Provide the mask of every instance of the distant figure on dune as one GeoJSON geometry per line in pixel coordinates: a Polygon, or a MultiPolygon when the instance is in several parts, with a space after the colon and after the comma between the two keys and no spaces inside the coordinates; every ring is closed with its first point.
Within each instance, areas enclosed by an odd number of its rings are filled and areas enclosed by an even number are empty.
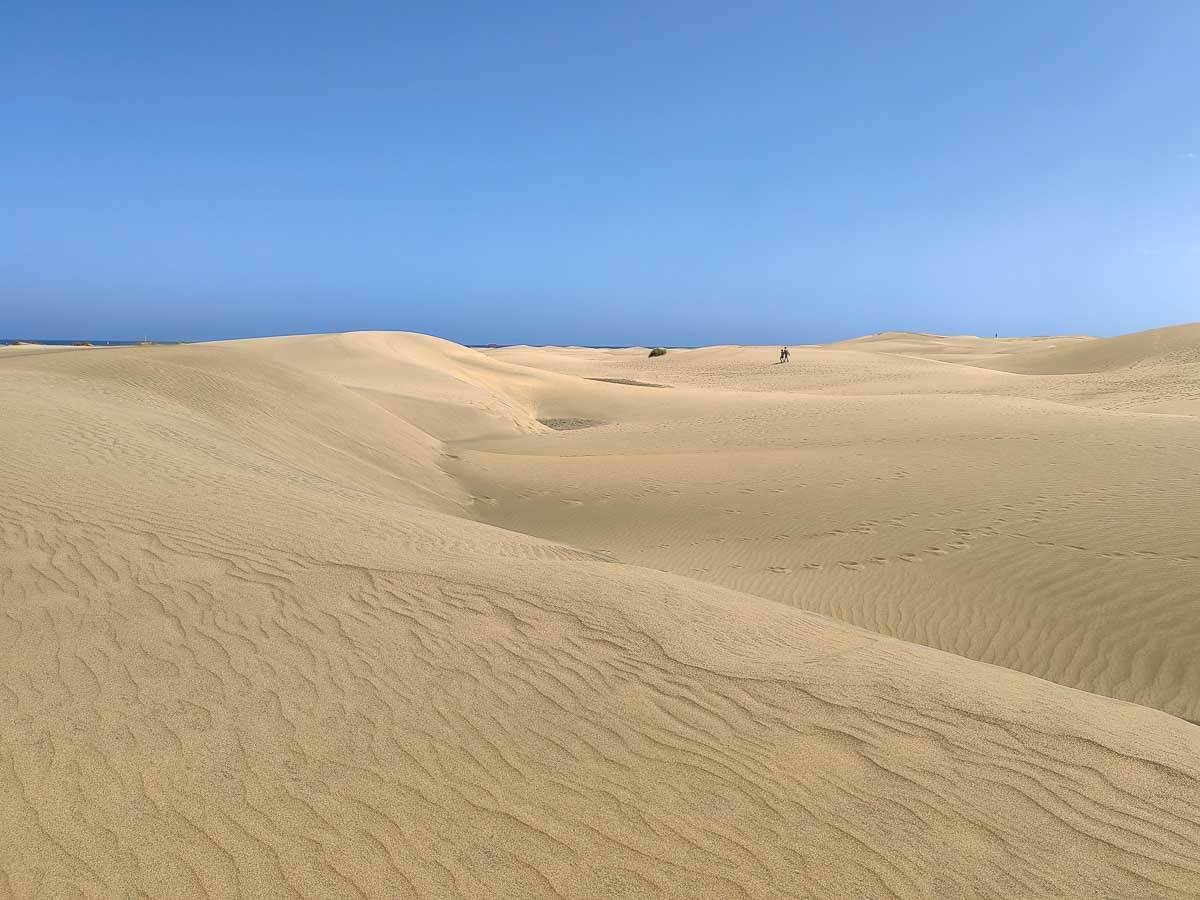
{"type": "Polygon", "coordinates": [[[789,350],[786,346],[782,348],[781,347],[779,363],[787,363],[790,359],[790,354],[789,350]]]}

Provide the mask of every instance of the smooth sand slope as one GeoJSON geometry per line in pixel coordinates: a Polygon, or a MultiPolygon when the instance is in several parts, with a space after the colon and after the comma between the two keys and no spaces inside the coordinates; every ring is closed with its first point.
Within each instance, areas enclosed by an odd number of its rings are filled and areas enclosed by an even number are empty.
{"type": "Polygon", "coordinates": [[[1198,420],[1052,402],[1011,389],[1029,376],[892,354],[815,348],[763,376],[755,350],[673,352],[654,370],[630,353],[512,350],[486,355],[415,335],[357,334],[0,357],[0,897],[755,897],[1196,896],[1200,877],[1200,729],[1167,714],[889,637],[887,631],[988,658],[1177,712],[1194,703],[1195,531],[1185,479],[1195,475],[1198,420]],[[961,370],[942,393],[888,393],[888,379],[926,386],[961,370]],[[654,389],[588,380],[581,374],[679,385],[654,389]],[[804,606],[857,618],[880,634],[820,616],[804,606]],[[538,420],[608,423],[558,432],[538,420]]]}
{"type": "Polygon", "coordinates": [[[1200,325],[1110,339],[999,340],[887,334],[823,348],[794,348],[792,363],[777,366],[777,348],[700,348],[649,360],[644,352],[512,348],[492,352],[494,358],[578,374],[676,385],[670,390],[613,386],[641,403],[604,426],[584,431],[459,444],[460,476],[482,498],[481,515],[500,525],[611,553],[617,559],[690,576],[830,615],[877,631],[1200,721],[1200,417],[1145,413],[1165,407],[1200,412],[1200,325]],[[1015,370],[1090,369],[1080,374],[1018,374],[1015,370]]]}

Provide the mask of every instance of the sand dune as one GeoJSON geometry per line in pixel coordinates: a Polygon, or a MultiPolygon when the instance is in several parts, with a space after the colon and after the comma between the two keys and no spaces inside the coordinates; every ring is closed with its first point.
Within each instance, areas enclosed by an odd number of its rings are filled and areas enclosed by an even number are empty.
{"type": "Polygon", "coordinates": [[[970,335],[950,336],[901,332],[884,332],[827,345],[833,349],[865,350],[870,352],[900,354],[933,359],[943,359],[954,362],[971,362],[994,359],[1008,359],[1038,351],[1049,353],[1080,345],[1090,345],[1098,340],[1088,336],[1062,336],[990,339],[970,335]]]}
{"type": "MultiPolygon", "coordinates": [[[[1032,376],[981,368],[976,361],[986,356],[1109,355],[1110,341],[1043,339],[1011,341],[885,335],[828,348],[797,348],[789,365],[774,365],[772,348],[720,348],[674,352],[656,361],[624,351],[575,351],[598,372],[658,379],[677,388],[642,402],[649,416],[578,434],[463,444],[460,478],[497,500],[482,510],[496,524],[610,552],[622,560],[695,577],[837,617],[873,630],[1200,720],[1200,526],[1200,422],[1195,417],[1141,414],[1173,402],[1181,413],[1200,396],[1200,371],[1187,362],[1092,375],[1032,376]],[[973,352],[968,364],[910,355],[922,342],[950,356],[959,345],[973,352]],[[703,388],[704,406],[687,406],[691,388],[703,388]]],[[[1177,357],[1196,333],[1189,325],[1174,333],[1114,339],[1147,355],[1168,346],[1177,357]]],[[[547,352],[545,364],[557,367],[567,351],[547,352]]],[[[536,351],[521,351],[520,360],[536,364],[536,351]]]]}
{"type": "Polygon", "coordinates": [[[0,896],[307,897],[759,897],[1196,896],[1200,877],[1200,729],[1164,712],[1197,718],[1196,474],[1200,421],[1127,411],[1131,387],[1041,387],[1044,378],[880,350],[803,348],[790,366],[770,366],[753,347],[679,351],[652,362],[636,351],[508,349],[484,354],[418,335],[357,334],[0,357],[0,896]],[[564,432],[543,424],[561,417],[602,423],[564,432]],[[662,390],[587,379],[592,376],[672,385],[662,390]]]}
{"type": "Polygon", "coordinates": [[[1031,374],[1055,375],[1097,373],[1132,367],[1175,367],[1200,364],[1200,323],[1153,330],[1111,338],[1042,349],[1007,358],[1004,370],[1031,374]]]}

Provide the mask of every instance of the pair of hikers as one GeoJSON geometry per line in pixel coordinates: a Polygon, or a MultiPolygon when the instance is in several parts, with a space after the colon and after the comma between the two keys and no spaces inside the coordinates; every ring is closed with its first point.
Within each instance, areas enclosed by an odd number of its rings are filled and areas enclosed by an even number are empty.
{"type": "Polygon", "coordinates": [[[787,363],[790,359],[790,351],[786,346],[781,348],[779,363],[787,363]]]}

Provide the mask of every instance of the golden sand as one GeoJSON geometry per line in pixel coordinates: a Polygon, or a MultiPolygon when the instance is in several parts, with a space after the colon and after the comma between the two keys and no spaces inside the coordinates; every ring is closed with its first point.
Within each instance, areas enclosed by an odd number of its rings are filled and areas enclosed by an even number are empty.
{"type": "Polygon", "coordinates": [[[777,348],[725,347],[670,351],[507,348],[484,353],[420,335],[383,333],[290,337],[192,346],[0,350],[0,897],[1192,897],[1200,895],[1200,727],[1200,639],[1200,325],[1103,340],[1073,337],[1005,341],[890,333],[824,347],[792,347],[792,363],[777,366],[777,348]]]}

